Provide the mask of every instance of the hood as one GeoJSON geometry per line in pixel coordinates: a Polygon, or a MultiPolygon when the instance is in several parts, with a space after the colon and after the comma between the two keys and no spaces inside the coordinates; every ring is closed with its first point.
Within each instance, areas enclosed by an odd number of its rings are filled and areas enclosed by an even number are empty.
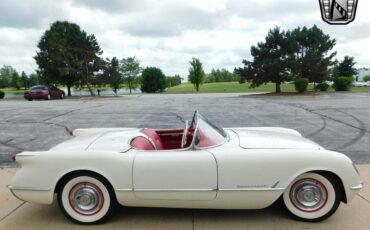
{"type": "Polygon", "coordinates": [[[323,149],[321,146],[314,142],[299,135],[293,133],[283,132],[278,132],[275,130],[270,130],[266,129],[262,130],[251,129],[253,130],[233,128],[233,131],[238,135],[239,139],[239,143],[240,147],[248,149],[310,149],[314,150],[323,149]]]}
{"type": "Polygon", "coordinates": [[[130,149],[129,141],[136,136],[140,136],[140,129],[129,129],[131,130],[119,131],[109,131],[95,132],[91,134],[88,134],[75,137],[69,140],[59,144],[50,149],[52,151],[84,151],[88,150],[93,151],[107,151],[124,152],[130,149]]]}

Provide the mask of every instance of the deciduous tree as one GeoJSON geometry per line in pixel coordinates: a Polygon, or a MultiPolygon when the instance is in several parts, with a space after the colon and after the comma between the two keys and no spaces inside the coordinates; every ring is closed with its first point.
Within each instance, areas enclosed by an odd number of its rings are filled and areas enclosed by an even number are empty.
{"type": "Polygon", "coordinates": [[[137,57],[127,57],[129,58],[124,58],[120,61],[119,66],[119,70],[120,72],[123,77],[123,83],[125,83],[130,92],[130,94],[132,93],[132,89],[134,89],[138,88],[139,84],[139,75],[141,71],[140,62],[135,58],[137,57]]]}
{"type": "Polygon", "coordinates": [[[191,67],[189,69],[189,77],[188,75],[189,80],[194,86],[197,92],[199,91],[199,85],[203,84],[203,83],[205,79],[205,72],[204,72],[202,64],[198,58],[193,58],[190,62],[191,67]]]}
{"type": "Polygon", "coordinates": [[[52,24],[50,28],[43,34],[38,44],[38,49],[35,59],[39,67],[39,72],[46,83],[59,83],[67,86],[68,90],[68,95],[71,96],[70,88],[77,82],[83,82],[88,86],[92,95],[94,95],[89,79],[90,76],[102,66],[98,63],[102,61],[99,57],[102,53],[102,52],[94,35],[89,35],[76,24],[65,21],[57,21],[52,24]]]}

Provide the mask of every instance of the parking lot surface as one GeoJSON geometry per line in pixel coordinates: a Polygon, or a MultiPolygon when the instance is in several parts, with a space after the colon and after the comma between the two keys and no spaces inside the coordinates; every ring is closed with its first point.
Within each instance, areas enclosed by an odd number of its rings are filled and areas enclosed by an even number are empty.
{"type": "Polygon", "coordinates": [[[68,130],[79,128],[106,127],[135,127],[164,128],[183,127],[186,119],[191,120],[193,112],[197,109],[208,118],[224,127],[251,126],[275,126],[291,128],[299,131],[306,137],[317,142],[327,149],[339,151],[344,153],[357,163],[370,163],[370,115],[370,93],[331,93],[311,96],[271,96],[236,94],[181,94],[137,95],[118,97],[85,98],[45,101],[4,100],[0,102],[0,153],[14,153],[26,150],[46,150],[59,143],[70,138],[68,130]]]}
{"type": "Polygon", "coordinates": [[[155,229],[367,229],[370,224],[370,191],[368,187],[370,175],[370,133],[370,93],[332,93],[295,97],[236,94],[183,94],[137,95],[117,97],[76,98],[61,100],[44,101],[0,100],[0,151],[3,155],[0,163],[0,229],[80,229],[81,226],[73,224],[63,217],[56,204],[49,206],[24,203],[15,199],[5,187],[16,170],[1,167],[7,164],[10,155],[25,150],[47,150],[62,141],[70,139],[69,131],[76,128],[109,127],[134,127],[165,128],[184,127],[184,120],[191,120],[193,112],[197,109],[208,118],[224,127],[251,126],[275,126],[292,128],[300,132],[306,137],[319,143],[325,148],[345,153],[359,165],[361,176],[365,183],[365,189],[349,205],[342,205],[334,216],[324,222],[313,224],[294,221],[283,216],[279,208],[273,207],[264,210],[248,211],[202,210],[137,208],[121,208],[114,218],[105,225],[89,227],[89,229],[142,229],[146,228],[155,229]]]}

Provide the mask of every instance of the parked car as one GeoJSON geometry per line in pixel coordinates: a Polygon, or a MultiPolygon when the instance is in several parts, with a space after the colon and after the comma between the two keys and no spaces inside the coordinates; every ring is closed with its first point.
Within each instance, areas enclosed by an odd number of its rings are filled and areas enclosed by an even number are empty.
{"type": "Polygon", "coordinates": [[[65,92],[62,90],[54,86],[36,85],[27,90],[25,90],[24,93],[24,98],[27,100],[31,101],[34,99],[43,99],[47,100],[54,99],[63,99],[65,95],[65,92]]]}
{"type": "Polygon", "coordinates": [[[356,87],[360,87],[367,86],[366,83],[367,82],[360,82],[356,81],[352,83],[352,86],[356,87]]]}
{"type": "Polygon", "coordinates": [[[274,127],[222,128],[212,123],[196,111],[191,123],[185,122],[184,128],[172,129],[105,128],[77,129],[72,132],[74,138],[55,146],[48,151],[22,152],[15,157],[20,167],[8,187],[15,196],[24,201],[43,204],[52,204],[55,192],[62,212],[73,221],[84,224],[92,224],[104,221],[113,214],[117,205],[148,207],[227,209],[262,209],[280,200],[285,208],[297,219],[311,222],[324,220],[334,213],[341,202],[350,202],[362,187],[358,172],[352,161],[343,154],[325,149],[321,146],[305,138],[298,132],[291,129],[274,127]]]}

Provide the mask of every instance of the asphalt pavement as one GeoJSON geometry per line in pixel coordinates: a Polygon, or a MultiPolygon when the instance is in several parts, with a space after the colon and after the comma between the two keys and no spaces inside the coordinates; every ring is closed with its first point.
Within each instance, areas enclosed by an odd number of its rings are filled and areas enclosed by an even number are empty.
{"type": "Polygon", "coordinates": [[[304,96],[274,96],[235,94],[216,94],[142,94],[129,96],[115,97],[78,98],[46,101],[0,100],[0,152],[3,156],[0,160],[10,159],[10,154],[20,152],[24,150],[46,150],[61,142],[71,138],[68,131],[77,128],[108,127],[137,127],[160,128],[175,128],[184,126],[184,120],[191,120],[194,110],[198,110],[212,121],[224,127],[263,126],[275,126],[291,128],[300,132],[306,137],[317,142],[325,148],[345,153],[357,163],[370,163],[370,93],[332,93],[304,96]]]}
{"type": "Polygon", "coordinates": [[[283,215],[280,209],[273,207],[261,210],[245,210],[241,211],[137,208],[120,208],[114,218],[106,224],[89,227],[91,229],[261,229],[367,229],[370,224],[370,190],[367,186],[370,182],[370,138],[370,93],[323,93],[315,95],[293,97],[238,94],[150,94],[115,97],[75,98],[49,101],[0,100],[0,229],[80,229],[81,226],[71,223],[64,217],[55,203],[50,206],[25,203],[16,199],[5,187],[15,173],[15,169],[8,169],[12,154],[27,150],[46,150],[63,141],[70,139],[69,131],[78,128],[109,127],[130,127],[171,128],[184,127],[184,120],[191,120],[194,110],[198,110],[211,120],[223,127],[264,126],[275,126],[291,128],[301,132],[304,136],[317,142],[325,148],[345,153],[359,165],[361,175],[366,187],[349,205],[342,204],[336,213],[326,221],[319,223],[305,223],[292,220],[283,215]]]}

